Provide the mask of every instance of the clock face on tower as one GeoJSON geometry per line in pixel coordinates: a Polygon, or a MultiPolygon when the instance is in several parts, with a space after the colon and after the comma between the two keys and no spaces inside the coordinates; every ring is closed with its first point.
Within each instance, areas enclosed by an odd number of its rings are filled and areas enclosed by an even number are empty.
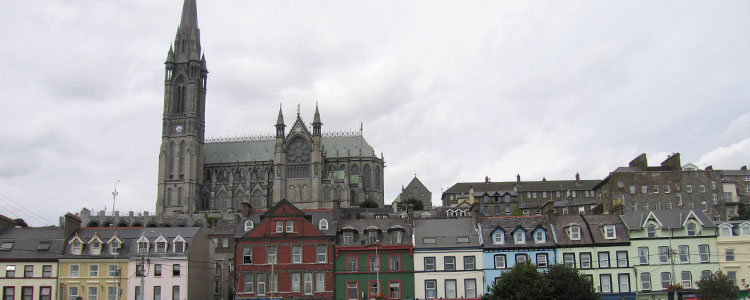
{"type": "Polygon", "coordinates": [[[175,130],[177,133],[181,133],[183,131],[183,127],[181,125],[177,125],[175,128],[175,130]]]}
{"type": "Polygon", "coordinates": [[[299,163],[306,162],[310,161],[310,157],[311,149],[310,145],[305,141],[299,138],[289,144],[287,151],[287,156],[288,162],[295,163],[299,163]]]}

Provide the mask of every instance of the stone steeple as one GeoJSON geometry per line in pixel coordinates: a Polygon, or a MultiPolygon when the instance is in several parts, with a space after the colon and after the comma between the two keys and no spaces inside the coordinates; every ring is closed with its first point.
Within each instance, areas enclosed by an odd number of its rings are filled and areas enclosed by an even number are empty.
{"type": "Polygon", "coordinates": [[[313,129],[313,135],[319,136],[320,134],[321,136],[321,127],[322,123],[321,122],[319,110],[318,108],[318,104],[316,102],[315,114],[314,112],[313,129]]]}
{"type": "Polygon", "coordinates": [[[196,0],[185,0],[184,2],[180,24],[178,28],[174,43],[175,54],[178,62],[193,61],[201,61],[200,31],[198,27],[197,18],[197,9],[196,0]]]}

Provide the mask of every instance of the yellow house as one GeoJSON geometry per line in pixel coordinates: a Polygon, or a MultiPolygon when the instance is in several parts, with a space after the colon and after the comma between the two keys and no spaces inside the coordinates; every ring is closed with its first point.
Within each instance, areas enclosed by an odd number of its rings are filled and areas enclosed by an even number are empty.
{"type": "Polygon", "coordinates": [[[128,269],[128,257],[117,257],[122,249],[124,243],[117,235],[118,228],[81,228],[67,241],[64,255],[59,261],[59,289],[62,294],[60,299],[73,300],[79,298],[89,300],[105,299],[109,300],[128,299],[128,279],[133,277],[133,271],[128,269]]]}
{"type": "Polygon", "coordinates": [[[717,238],[717,248],[719,260],[719,270],[728,275],[741,290],[747,290],[750,286],[750,255],[747,253],[750,248],[750,221],[728,221],[719,225],[719,235],[717,238]]]}

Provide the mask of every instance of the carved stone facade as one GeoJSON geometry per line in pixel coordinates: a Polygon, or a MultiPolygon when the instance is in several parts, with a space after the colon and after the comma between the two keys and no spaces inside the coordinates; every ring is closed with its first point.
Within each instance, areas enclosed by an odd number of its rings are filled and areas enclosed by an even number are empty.
{"type": "Polygon", "coordinates": [[[356,207],[366,200],[372,200],[383,206],[384,181],[383,176],[384,161],[382,154],[378,157],[360,133],[323,134],[321,130],[322,124],[317,104],[311,129],[303,121],[298,110],[296,120],[287,133],[281,108],[276,121],[276,136],[204,140],[207,75],[206,60],[201,51],[200,34],[197,23],[197,8],[194,0],[186,0],[174,45],[169,51],[165,65],[165,85],[162,141],[159,156],[158,192],[156,209],[157,215],[183,214],[204,211],[239,211],[242,201],[248,201],[254,209],[266,209],[285,199],[301,209],[332,208],[332,200],[341,200],[341,207],[356,207]]]}

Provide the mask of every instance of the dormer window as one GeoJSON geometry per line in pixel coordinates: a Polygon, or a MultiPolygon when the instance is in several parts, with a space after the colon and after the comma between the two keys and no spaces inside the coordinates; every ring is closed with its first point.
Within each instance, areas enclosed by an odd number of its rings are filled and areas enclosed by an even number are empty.
{"type": "Polygon", "coordinates": [[[325,219],[321,219],[319,222],[319,230],[324,231],[324,230],[328,230],[329,226],[328,225],[328,221],[325,219]]]}
{"type": "Polygon", "coordinates": [[[119,249],[121,248],[121,244],[120,241],[116,240],[110,243],[110,253],[113,254],[119,254],[119,249]]]}
{"type": "Polygon", "coordinates": [[[14,244],[14,242],[10,241],[4,241],[6,242],[2,242],[2,243],[0,246],[0,251],[9,251],[13,248],[14,244]]]}
{"type": "Polygon", "coordinates": [[[182,237],[178,235],[173,241],[173,252],[176,253],[184,253],[185,251],[185,241],[182,237]]]}
{"type": "Polygon", "coordinates": [[[403,231],[401,230],[394,230],[391,232],[392,238],[392,244],[401,244],[403,239],[403,231]]]}
{"type": "Polygon", "coordinates": [[[573,225],[566,228],[566,232],[568,235],[570,240],[572,240],[576,241],[581,240],[581,230],[580,226],[576,225],[573,225]]]}
{"type": "Polygon", "coordinates": [[[750,236],[750,224],[745,223],[740,226],[740,234],[743,236],[750,236]]]}
{"type": "Polygon", "coordinates": [[[648,224],[647,227],[647,234],[649,238],[651,238],[655,237],[656,227],[656,225],[652,224],[648,224]]]}
{"type": "Polygon", "coordinates": [[[78,241],[76,241],[72,243],[72,246],[71,253],[75,255],[80,255],[82,252],[82,243],[78,241]]]}
{"type": "Polygon", "coordinates": [[[500,245],[498,244],[503,244],[505,243],[504,238],[504,233],[502,230],[498,230],[493,233],[493,244],[500,245]]]}
{"type": "Polygon", "coordinates": [[[253,229],[254,228],[254,224],[252,220],[247,220],[244,225],[244,229],[245,231],[249,231],[253,229]]]}
{"type": "Polygon", "coordinates": [[[535,231],[534,235],[535,243],[539,244],[540,243],[544,243],[546,242],[546,238],[545,231],[541,229],[540,229],[536,231],[535,231]]]}
{"type": "Polygon", "coordinates": [[[137,250],[138,254],[144,255],[148,253],[149,251],[150,245],[150,241],[144,236],[142,236],[137,242],[137,250]]]}
{"type": "Polygon", "coordinates": [[[693,236],[697,235],[697,227],[695,223],[689,222],[687,225],[687,232],[688,236],[693,236]]]}
{"type": "Polygon", "coordinates": [[[732,232],[731,227],[727,225],[728,226],[721,226],[720,231],[720,236],[732,236],[732,232]]]}
{"type": "Polygon", "coordinates": [[[96,241],[92,243],[91,244],[91,254],[94,255],[100,255],[101,253],[101,242],[96,241]]]}
{"type": "Polygon", "coordinates": [[[156,241],[156,253],[161,253],[159,254],[166,253],[167,247],[167,240],[162,236],[160,236],[156,241]]]}
{"type": "Polygon", "coordinates": [[[343,239],[342,244],[345,245],[353,245],[354,233],[350,231],[347,231],[343,233],[342,237],[343,239]]]}
{"type": "Polygon", "coordinates": [[[367,234],[368,243],[374,243],[378,242],[378,236],[377,231],[368,231],[367,234]]]}
{"type": "Polygon", "coordinates": [[[603,231],[605,239],[616,239],[616,234],[615,225],[604,225],[603,227],[603,231]]]}
{"type": "Polygon", "coordinates": [[[524,244],[526,243],[526,239],[525,232],[522,230],[518,230],[514,232],[514,238],[515,244],[524,244]]]}

